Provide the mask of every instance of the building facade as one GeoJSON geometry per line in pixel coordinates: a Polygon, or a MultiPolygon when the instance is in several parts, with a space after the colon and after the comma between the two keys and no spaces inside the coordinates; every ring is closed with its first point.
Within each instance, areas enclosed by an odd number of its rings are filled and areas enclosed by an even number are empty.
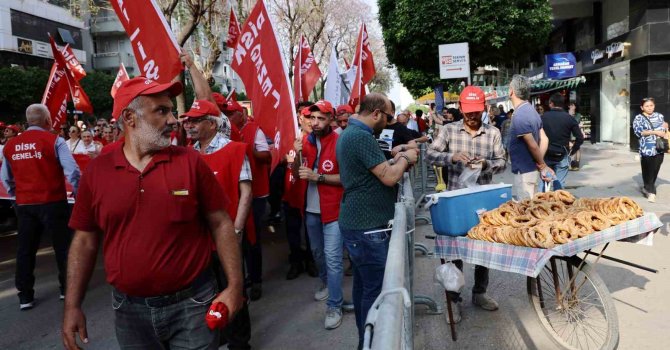
{"type": "MultiPolygon", "coordinates": [[[[571,100],[577,102],[582,114],[590,116],[592,142],[609,142],[629,145],[633,149],[637,147],[637,140],[631,128],[633,118],[640,113],[641,98],[652,97],[656,100],[656,110],[666,116],[667,121],[670,114],[670,33],[670,0],[551,0],[555,27],[544,54],[572,52],[577,59],[577,75],[586,76],[586,83],[568,94],[571,100]]],[[[532,76],[542,69],[527,73],[532,76]]]]}
{"type": "Polygon", "coordinates": [[[61,46],[67,44],[71,46],[76,57],[85,68],[90,69],[90,62],[87,53],[91,41],[84,21],[72,16],[67,9],[38,0],[2,0],[0,4],[0,66],[35,66],[50,69],[53,62],[53,56],[49,42],[49,33],[53,36],[57,44],[61,46]]]}

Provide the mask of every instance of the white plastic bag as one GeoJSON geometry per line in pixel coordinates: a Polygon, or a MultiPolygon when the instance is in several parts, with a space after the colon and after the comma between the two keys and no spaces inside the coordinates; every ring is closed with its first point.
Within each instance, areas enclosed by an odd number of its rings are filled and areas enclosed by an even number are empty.
{"type": "Polygon", "coordinates": [[[458,293],[464,285],[464,277],[462,272],[451,262],[448,262],[437,267],[435,271],[434,280],[439,283],[443,286],[445,290],[458,293]]]}
{"type": "Polygon", "coordinates": [[[477,181],[481,174],[482,169],[480,165],[480,167],[475,167],[465,166],[463,170],[458,179],[459,187],[462,188],[469,188],[473,187],[478,186],[477,181]]]}

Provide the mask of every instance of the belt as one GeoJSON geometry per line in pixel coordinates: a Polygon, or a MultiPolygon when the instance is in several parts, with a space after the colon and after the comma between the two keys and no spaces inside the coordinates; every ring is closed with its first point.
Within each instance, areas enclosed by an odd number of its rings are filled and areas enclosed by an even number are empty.
{"type": "Polygon", "coordinates": [[[179,291],[170,294],[148,297],[142,297],[132,296],[121,292],[115,289],[115,292],[125,297],[125,300],[131,303],[145,305],[149,307],[162,307],[174,304],[191,297],[203,286],[207,283],[213,283],[214,276],[210,268],[206,268],[189,286],[179,291]]]}

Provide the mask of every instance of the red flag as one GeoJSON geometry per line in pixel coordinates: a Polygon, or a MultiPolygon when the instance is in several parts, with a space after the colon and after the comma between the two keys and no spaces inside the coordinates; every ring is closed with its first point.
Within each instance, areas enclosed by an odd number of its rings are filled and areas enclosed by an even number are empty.
{"type": "Polygon", "coordinates": [[[182,71],[182,65],[179,56],[181,50],[160,9],[154,0],[145,0],[143,1],[111,1],[113,7],[130,40],[142,76],[164,84],[170,82],[182,71]]]}
{"type": "Polygon", "coordinates": [[[63,69],[59,69],[58,65],[54,61],[50,74],[43,96],[41,103],[47,106],[51,116],[52,122],[52,127],[56,130],[58,130],[67,117],[67,103],[69,92],[69,87],[66,76],[66,71],[63,69]]]}
{"type": "Polygon", "coordinates": [[[309,100],[309,96],[321,76],[321,72],[316,62],[313,54],[306,39],[302,35],[301,39],[300,52],[300,71],[301,85],[300,83],[302,100],[305,101],[309,100]]]}
{"type": "Polygon", "coordinates": [[[70,93],[75,109],[81,111],[91,114],[93,113],[93,108],[89,99],[80,85],[78,81],[74,78],[74,74],[69,71],[66,60],[62,53],[58,49],[53,38],[49,35],[52,51],[58,70],[64,70],[69,87],[70,93]]]}
{"type": "Polygon", "coordinates": [[[231,8],[230,13],[228,33],[228,38],[225,45],[229,48],[235,48],[240,34],[240,26],[234,11],[232,7],[231,8]]]}
{"type": "Polygon", "coordinates": [[[236,45],[232,64],[232,68],[240,77],[245,86],[247,95],[253,103],[255,120],[266,134],[274,140],[274,144],[271,148],[272,156],[272,170],[276,166],[280,159],[291,150],[298,131],[297,119],[293,105],[294,100],[285,64],[271,19],[263,1],[258,1],[242,28],[241,35],[236,45]]]}
{"type": "Polygon", "coordinates": [[[66,62],[66,66],[76,81],[80,81],[86,76],[86,72],[76,57],[68,43],[61,51],[64,57],[66,62]]]}
{"type": "Polygon", "coordinates": [[[230,102],[237,102],[237,94],[235,88],[231,89],[231,90],[226,98],[227,101],[230,102]]]}
{"type": "Polygon", "coordinates": [[[130,78],[127,72],[123,63],[121,63],[114,82],[111,89],[110,93],[113,99],[116,93],[116,92],[123,82],[130,79],[130,78]]]}
{"type": "Polygon", "coordinates": [[[357,43],[356,50],[352,64],[356,71],[350,96],[349,103],[354,109],[356,105],[358,105],[366,93],[365,85],[373,78],[376,72],[375,70],[373,57],[369,43],[367,30],[365,24],[362,24],[359,34],[357,43]]]}

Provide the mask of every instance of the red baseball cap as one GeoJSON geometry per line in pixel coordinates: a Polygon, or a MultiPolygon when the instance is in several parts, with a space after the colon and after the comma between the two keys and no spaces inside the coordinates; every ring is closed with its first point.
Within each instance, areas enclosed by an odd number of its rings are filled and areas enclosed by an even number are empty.
{"type": "Polygon", "coordinates": [[[128,105],[132,100],[138,96],[151,95],[160,93],[168,90],[171,98],[181,93],[183,89],[181,82],[174,82],[162,84],[142,76],[139,76],[123,82],[118,89],[114,98],[114,102],[112,116],[116,118],[120,117],[121,113],[128,105]]]}
{"type": "Polygon", "coordinates": [[[337,109],[336,114],[339,115],[343,113],[347,113],[352,114],[354,113],[353,108],[349,105],[341,105],[337,107],[337,109]]]}
{"type": "Polygon", "coordinates": [[[6,128],[6,124],[4,122],[0,122],[0,129],[2,129],[6,128]]]}
{"type": "Polygon", "coordinates": [[[15,125],[11,124],[10,125],[6,125],[5,128],[8,129],[12,130],[16,133],[18,134],[20,131],[19,127],[15,125]]]}
{"type": "Polygon", "coordinates": [[[195,100],[192,105],[189,111],[183,114],[181,117],[195,118],[199,118],[210,115],[216,117],[220,116],[221,111],[219,110],[218,106],[211,102],[207,100],[195,100]]]}
{"type": "Polygon", "coordinates": [[[219,93],[215,93],[217,92],[213,93],[212,92],[212,96],[215,101],[216,105],[218,106],[221,111],[223,111],[225,103],[226,103],[226,98],[222,95],[219,93]]]}
{"type": "Polygon", "coordinates": [[[310,115],[310,111],[309,107],[303,107],[300,112],[300,114],[304,115],[305,116],[306,116],[310,115]]]}
{"type": "Polygon", "coordinates": [[[223,106],[221,110],[225,113],[231,113],[236,111],[243,112],[243,108],[238,102],[234,101],[228,101],[223,104],[223,106]]]}
{"type": "Polygon", "coordinates": [[[461,93],[459,99],[460,106],[463,113],[479,112],[483,112],[485,109],[485,95],[483,91],[478,87],[472,86],[466,86],[461,93]]]}
{"type": "Polygon", "coordinates": [[[316,111],[320,111],[321,113],[325,113],[332,114],[334,110],[331,103],[325,100],[321,100],[309,107],[309,112],[316,111]]]}

